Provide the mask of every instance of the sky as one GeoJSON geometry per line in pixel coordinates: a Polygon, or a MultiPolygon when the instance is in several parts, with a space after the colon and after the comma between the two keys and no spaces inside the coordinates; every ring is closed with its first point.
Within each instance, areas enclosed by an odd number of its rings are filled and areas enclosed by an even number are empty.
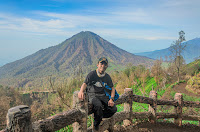
{"type": "Polygon", "coordinates": [[[82,31],[92,31],[108,41],[125,50],[132,53],[152,51],[167,48],[179,37],[178,32],[182,30],[184,31],[186,40],[190,40],[195,38],[200,37],[200,25],[199,27],[200,19],[200,0],[0,0],[0,66],[5,64],[22,58],[37,52],[38,50],[47,48],[58,44],[78,33],[82,31]]]}

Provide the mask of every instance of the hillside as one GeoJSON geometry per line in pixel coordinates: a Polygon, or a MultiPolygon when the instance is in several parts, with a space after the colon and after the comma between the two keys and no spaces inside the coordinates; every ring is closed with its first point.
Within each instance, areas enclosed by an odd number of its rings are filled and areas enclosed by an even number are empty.
{"type": "Polygon", "coordinates": [[[70,76],[74,72],[81,67],[84,73],[94,69],[98,59],[103,56],[107,57],[109,61],[110,68],[114,67],[117,65],[125,66],[126,64],[131,63],[135,65],[143,64],[147,66],[152,65],[152,60],[146,57],[137,56],[119,48],[107,41],[102,38],[96,34],[88,31],[84,32],[81,32],[75,35],[61,43],[55,46],[49,47],[50,48],[40,50],[37,52],[24,58],[0,67],[0,84],[12,84],[17,82],[21,79],[25,79],[21,85],[20,83],[20,87],[24,86],[27,83],[32,80],[45,77],[51,75],[62,77],[70,76]]]}
{"type": "Polygon", "coordinates": [[[185,88],[186,88],[186,90],[195,94],[198,95],[200,94],[200,73],[195,73],[195,75],[188,80],[187,85],[185,88]]]}
{"type": "MultiPolygon", "coordinates": [[[[195,58],[199,57],[200,55],[200,38],[197,38],[190,40],[186,42],[183,43],[187,45],[185,51],[183,52],[183,56],[186,61],[186,63],[189,63],[195,60],[195,58]]],[[[170,54],[169,48],[165,48],[167,49],[158,50],[150,52],[136,53],[136,55],[139,55],[148,57],[154,59],[159,59],[161,56],[164,60],[166,55],[167,56],[169,57],[171,53],[170,54]]]]}

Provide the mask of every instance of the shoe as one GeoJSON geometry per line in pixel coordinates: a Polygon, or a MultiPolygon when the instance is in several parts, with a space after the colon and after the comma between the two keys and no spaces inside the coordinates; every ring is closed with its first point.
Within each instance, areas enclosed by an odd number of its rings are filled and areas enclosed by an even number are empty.
{"type": "Polygon", "coordinates": [[[104,119],[102,119],[99,125],[102,126],[104,122],[103,123],[104,119]]]}
{"type": "Polygon", "coordinates": [[[93,130],[91,131],[95,132],[99,130],[99,125],[97,126],[93,126],[93,130]]]}

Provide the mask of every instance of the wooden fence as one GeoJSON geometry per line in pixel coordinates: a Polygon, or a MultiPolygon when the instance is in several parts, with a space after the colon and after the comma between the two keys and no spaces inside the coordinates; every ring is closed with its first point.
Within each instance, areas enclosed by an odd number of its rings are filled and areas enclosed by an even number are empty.
{"type": "MultiPolygon", "coordinates": [[[[116,105],[120,104],[124,104],[124,111],[115,113],[112,117],[104,120],[100,126],[99,131],[103,131],[106,130],[110,131],[114,131],[114,125],[118,122],[123,122],[124,126],[128,126],[132,124],[132,119],[149,119],[150,122],[155,124],[158,119],[170,118],[174,118],[174,123],[181,127],[182,123],[182,120],[187,120],[200,121],[200,116],[195,115],[185,115],[181,112],[183,107],[189,107],[200,108],[200,102],[183,101],[183,97],[182,94],[178,93],[175,94],[174,100],[157,100],[157,92],[151,90],[149,97],[145,97],[136,95],[133,95],[133,90],[127,87],[124,94],[120,95],[119,99],[115,103],[116,105]],[[141,103],[149,104],[149,112],[132,112],[132,105],[133,101],[141,103]],[[174,106],[175,110],[174,113],[164,113],[160,112],[160,113],[156,112],[157,105],[165,105],[174,106]]],[[[91,132],[93,128],[87,128],[87,119],[89,114],[91,114],[91,106],[88,102],[87,95],[85,101],[80,101],[78,98],[78,91],[76,91],[73,96],[73,109],[65,112],[54,115],[42,120],[36,121],[32,123],[31,120],[31,112],[28,106],[23,105],[12,108],[8,110],[7,119],[7,125],[6,129],[0,131],[3,132],[10,131],[33,132],[51,132],[59,130],[69,125],[73,124],[73,132],[91,132]]]]}

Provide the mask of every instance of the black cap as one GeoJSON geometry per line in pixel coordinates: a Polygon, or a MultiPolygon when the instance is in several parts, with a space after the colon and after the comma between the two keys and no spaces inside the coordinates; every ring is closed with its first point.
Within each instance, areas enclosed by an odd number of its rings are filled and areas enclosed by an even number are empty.
{"type": "Polygon", "coordinates": [[[99,63],[100,61],[100,63],[104,61],[107,65],[108,63],[108,62],[107,58],[103,57],[101,57],[98,62],[99,63]]]}

